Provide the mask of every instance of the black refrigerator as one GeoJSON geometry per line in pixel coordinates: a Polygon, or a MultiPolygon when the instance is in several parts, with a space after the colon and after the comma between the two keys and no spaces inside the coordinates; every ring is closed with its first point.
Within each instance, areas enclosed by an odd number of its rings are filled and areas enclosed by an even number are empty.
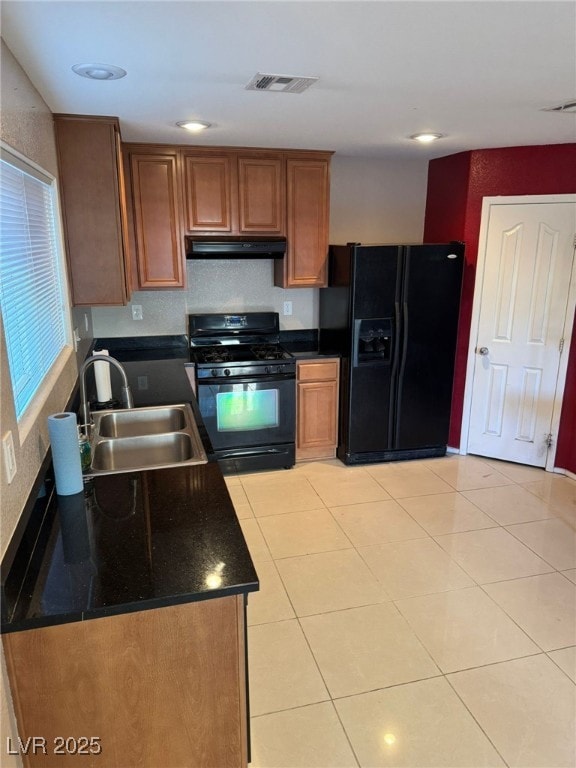
{"type": "Polygon", "coordinates": [[[346,465],[445,455],[447,446],[464,256],[464,244],[454,242],[447,244],[402,245],[361,245],[329,246],[329,286],[320,290],[319,344],[321,352],[338,353],[341,357],[340,418],[338,456],[346,465]]]}

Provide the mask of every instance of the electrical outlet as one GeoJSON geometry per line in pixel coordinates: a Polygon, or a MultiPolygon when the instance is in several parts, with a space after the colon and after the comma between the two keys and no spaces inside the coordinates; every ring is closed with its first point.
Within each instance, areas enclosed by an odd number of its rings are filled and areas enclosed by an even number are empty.
{"type": "Polygon", "coordinates": [[[133,305],[132,306],[132,319],[136,321],[140,321],[143,320],[143,314],[142,305],[139,305],[135,304],[133,305]]]}
{"type": "Polygon", "coordinates": [[[2,439],[2,449],[4,460],[4,464],[6,472],[7,483],[10,484],[15,476],[17,470],[13,439],[11,430],[5,433],[2,439]]]}
{"type": "Polygon", "coordinates": [[[283,312],[284,316],[288,316],[292,315],[292,301],[284,301],[283,310],[283,312]]]}

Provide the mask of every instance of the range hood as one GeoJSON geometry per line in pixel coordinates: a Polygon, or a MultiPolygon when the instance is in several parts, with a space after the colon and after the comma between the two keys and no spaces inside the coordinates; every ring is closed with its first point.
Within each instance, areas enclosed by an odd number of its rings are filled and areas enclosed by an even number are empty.
{"type": "Polygon", "coordinates": [[[283,258],[286,251],[286,239],[281,237],[273,238],[232,237],[228,238],[220,236],[210,237],[197,237],[191,236],[186,238],[186,259],[256,259],[283,258]]]}

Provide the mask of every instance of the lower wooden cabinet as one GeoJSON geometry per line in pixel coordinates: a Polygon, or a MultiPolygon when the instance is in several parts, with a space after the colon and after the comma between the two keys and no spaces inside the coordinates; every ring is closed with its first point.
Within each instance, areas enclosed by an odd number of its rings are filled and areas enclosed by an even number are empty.
{"type": "Polygon", "coordinates": [[[297,361],[297,415],[296,460],[300,461],[335,457],[338,439],[339,358],[322,358],[324,359],[297,361]]]}
{"type": "Polygon", "coordinates": [[[247,717],[244,595],[237,595],[7,634],[2,637],[21,744],[32,743],[33,736],[44,740],[45,749],[31,749],[23,757],[24,766],[60,768],[64,765],[94,768],[113,767],[169,766],[173,768],[244,768],[247,764],[247,717]]]}

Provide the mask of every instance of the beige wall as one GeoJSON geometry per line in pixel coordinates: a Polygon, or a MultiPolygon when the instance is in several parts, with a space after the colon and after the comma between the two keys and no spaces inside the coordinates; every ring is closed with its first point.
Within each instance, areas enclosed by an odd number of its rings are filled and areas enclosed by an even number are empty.
{"type": "Polygon", "coordinates": [[[372,158],[342,157],[335,155],[332,161],[332,173],[330,223],[330,243],[343,244],[348,242],[375,243],[422,243],[426,197],[428,160],[377,160],[372,158]]]}
{"type": "MultiPolygon", "coordinates": [[[[187,313],[224,310],[251,311],[266,310],[280,312],[281,329],[315,328],[318,320],[318,289],[281,289],[273,286],[272,266],[270,260],[256,261],[227,260],[187,262],[188,290],[182,291],[136,292],[132,297],[132,303],[143,306],[143,321],[132,321],[131,307],[93,308],[94,336],[99,337],[133,335],[179,334],[187,332],[185,322],[187,313]],[[283,316],[283,303],[287,300],[293,301],[292,317],[283,316]]],[[[351,241],[372,242],[422,242],[427,176],[427,161],[404,162],[335,156],[332,161],[330,241],[338,244],[351,241]]]]}
{"type": "MultiPolygon", "coordinates": [[[[0,315],[0,413],[1,433],[12,430],[15,448],[17,472],[12,484],[7,484],[3,462],[0,461],[0,557],[4,554],[48,448],[46,416],[64,407],[74,387],[77,376],[76,360],[72,356],[60,375],[52,392],[35,423],[22,441],[19,436],[10,381],[5,340],[0,315]]],[[[3,141],[51,173],[57,176],[57,163],[51,112],[3,41],[0,53],[1,85],[1,119],[0,134],[3,141]]],[[[20,758],[6,754],[7,736],[15,737],[13,712],[6,683],[4,658],[1,662],[2,691],[0,701],[0,763],[4,768],[21,765],[20,758]]]]}

